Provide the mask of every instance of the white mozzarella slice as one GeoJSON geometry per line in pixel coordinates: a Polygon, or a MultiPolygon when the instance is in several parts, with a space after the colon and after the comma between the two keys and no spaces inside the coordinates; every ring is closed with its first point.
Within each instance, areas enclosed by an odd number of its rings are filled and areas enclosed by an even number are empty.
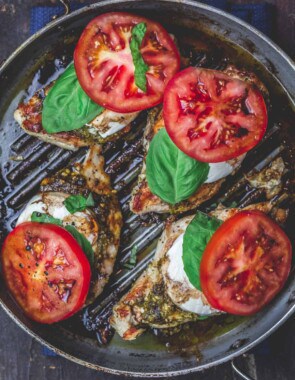
{"type": "Polygon", "coordinates": [[[132,113],[125,113],[127,114],[118,113],[108,110],[104,110],[101,114],[97,116],[94,120],[87,124],[86,124],[88,128],[88,132],[93,135],[98,135],[103,138],[106,138],[118,132],[124,128],[132,122],[136,118],[139,113],[138,112],[132,113]]]}
{"type": "Polygon", "coordinates": [[[126,126],[126,124],[124,124],[117,122],[111,122],[107,125],[109,125],[109,129],[108,129],[104,132],[100,132],[100,135],[104,138],[105,138],[118,132],[126,126]]]}
{"type": "Polygon", "coordinates": [[[168,267],[168,274],[170,278],[174,281],[181,282],[181,283],[185,282],[190,288],[194,289],[193,285],[190,282],[184,270],[184,267],[182,257],[182,249],[184,236],[183,232],[174,242],[173,244],[166,254],[170,261],[170,263],[168,267]]]}
{"type": "Polygon", "coordinates": [[[244,154],[234,159],[229,160],[224,162],[214,163],[209,163],[209,171],[207,179],[204,183],[212,183],[218,181],[218,180],[226,177],[231,174],[236,170],[238,166],[240,166],[246,155],[247,154],[244,154]]]}
{"type": "Polygon", "coordinates": [[[27,221],[31,221],[32,212],[38,212],[46,214],[62,221],[64,225],[74,225],[77,230],[86,237],[93,246],[97,242],[99,228],[96,220],[92,212],[88,209],[72,214],[65,207],[63,201],[70,195],[56,192],[48,192],[50,193],[38,194],[32,198],[20,215],[17,221],[17,225],[27,221]]]}
{"type": "Polygon", "coordinates": [[[198,314],[204,316],[209,315],[213,315],[219,312],[219,311],[214,309],[210,306],[204,304],[202,299],[201,297],[197,298],[194,298],[190,297],[187,301],[182,304],[181,304],[180,308],[186,311],[198,314]]]}
{"type": "Polygon", "coordinates": [[[31,221],[31,216],[33,212],[47,213],[46,212],[47,208],[43,201],[42,202],[42,197],[39,195],[35,195],[30,201],[25,208],[21,213],[17,221],[16,225],[29,221],[31,221]]]}
{"type": "Polygon", "coordinates": [[[185,272],[182,258],[184,233],[182,233],[174,242],[171,247],[167,252],[166,255],[168,262],[167,271],[165,280],[167,285],[167,290],[168,294],[175,304],[183,310],[201,315],[209,315],[216,314],[220,312],[209,305],[203,293],[194,287],[189,280],[185,272]]]}
{"type": "Polygon", "coordinates": [[[232,173],[234,169],[234,167],[227,162],[222,162],[218,163],[210,163],[209,166],[209,171],[207,179],[204,183],[210,183],[215,182],[222,178],[226,177],[232,173]]]}
{"type": "Polygon", "coordinates": [[[63,204],[57,204],[59,205],[53,204],[47,204],[47,213],[53,217],[59,219],[63,220],[71,215],[70,213],[63,204]]]}

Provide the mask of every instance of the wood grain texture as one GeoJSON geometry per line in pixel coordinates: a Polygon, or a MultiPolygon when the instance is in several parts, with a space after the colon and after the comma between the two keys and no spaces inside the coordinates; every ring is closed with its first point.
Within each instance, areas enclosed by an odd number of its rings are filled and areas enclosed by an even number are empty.
{"type": "MultiPolygon", "coordinates": [[[[113,380],[120,379],[120,377],[100,373],[80,366],[61,357],[52,357],[44,356],[42,352],[42,346],[23,331],[0,308],[0,380],[63,380],[90,379],[113,380]]],[[[257,351],[237,359],[236,363],[256,380],[293,380],[295,376],[295,319],[291,318],[287,323],[268,339],[268,352],[257,351]]],[[[4,59],[29,36],[29,27],[30,7],[34,5],[48,5],[57,3],[57,0],[18,0],[4,1],[0,0],[0,62],[4,59]]],[[[295,0],[265,0],[275,6],[277,12],[275,33],[274,38],[283,49],[295,58],[295,0]]],[[[181,380],[238,380],[229,363],[196,374],[174,378],[181,380]]],[[[257,3],[261,1],[238,0],[231,3],[257,3]]]]}
{"type": "MultiPolygon", "coordinates": [[[[125,377],[121,377],[100,373],[69,361],[61,357],[54,357],[44,356],[42,352],[42,346],[14,323],[1,308],[0,311],[0,324],[1,328],[0,337],[0,380],[72,380],[81,379],[85,380],[92,379],[108,380],[125,379],[125,377]]],[[[295,318],[292,318],[267,340],[267,349],[258,348],[254,353],[245,355],[235,360],[237,365],[256,380],[293,380],[295,372],[295,318]]],[[[193,375],[176,377],[171,379],[178,380],[240,380],[233,372],[230,363],[227,363],[193,375]]]]}

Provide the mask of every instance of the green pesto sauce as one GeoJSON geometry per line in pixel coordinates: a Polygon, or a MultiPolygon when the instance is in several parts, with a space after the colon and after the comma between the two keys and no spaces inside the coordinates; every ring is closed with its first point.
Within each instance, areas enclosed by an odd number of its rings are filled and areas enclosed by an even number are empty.
{"type": "Polygon", "coordinates": [[[128,126],[125,127],[119,131],[111,135],[104,138],[98,132],[95,134],[89,132],[89,126],[86,125],[81,128],[75,131],[78,136],[82,138],[85,142],[90,143],[98,143],[102,144],[111,141],[115,140],[119,137],[124,134],[126,129],[128,126]]]}

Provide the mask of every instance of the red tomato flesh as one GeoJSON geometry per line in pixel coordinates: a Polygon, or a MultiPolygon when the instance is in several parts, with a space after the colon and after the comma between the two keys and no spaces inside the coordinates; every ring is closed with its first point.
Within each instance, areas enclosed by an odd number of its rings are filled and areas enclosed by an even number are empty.
{"type": "Polygon", "coordinates": [[[243,211],[226,220],[216,231],[210,240],[205,250],[201,261],[200,270],[201,287],[209,303],[215,308],[232,314],[243,315],[249,315],[254,314],[273,299],[283,286],[289,274],[291,266],[292,250],[291,243],[282,229],[273,221],[263,213],[258,211],[243,211]]]}
{"type": "Polygon", "coordinates": [[[35,321],[48,324],[54,323],[69,317],[82,308],[85,302],[90,285],[91,271],[88,260],[80,246],[70,233],[61,227],[51,224],[42,224],[34,222],[26,222],[19,225],[7,236],[2,249],[2,260],[3,276],[10,291],[27,316],[35,321]]]}
{"type": "Polygon", "coordinates": [[[78,79],[82,87],[91,99],[106,108],[117,112],[128,113],[146,109],[161,103],[165,87],[168,82],[179,69],[180,65],[180,58],[179,53],[172,39],[166,31],[160,24],[140,16],[126,13],[106,13],[95,18],[86,27],[79,40],[74,53],[74,62],[78,79]],[[146,94],[135,85],[134,74],[134,65],[130,49],[131,31],[134,26],[142,22],[146,23],[147,30],[140,49],[144,62],[150,67],[146,74],[147,84],[146,94]]]}
{"type": "Polygon", "coordinates": [[[238,79],[234,79],[219,71],[190,67],[180,72],[168,83],[164,95],[163,115],[166,129],[169,135],[178,148],[188,155],[200,161],[207,162],[222,162],[237,157],[253,148],[262,139],[267,127],[267,114],[265,102],[260,91],[249,84],[238,79]]]}

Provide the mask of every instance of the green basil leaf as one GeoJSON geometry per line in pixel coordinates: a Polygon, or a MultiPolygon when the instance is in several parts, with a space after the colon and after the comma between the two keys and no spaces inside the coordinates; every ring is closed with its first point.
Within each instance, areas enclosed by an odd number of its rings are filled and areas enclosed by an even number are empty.
{"type": "Polygon", "coordinates": [[[174,205],[175,204],[190,197],[207,178],[209,170],[209,164],[198,161],[188,156],[176,147],[168,135],[164,127],[154,137],[151,142],[146,159],[146,175],[148,184],[151,192],[159,197],[166,202],[174,205]]]}
{"type": "Polygon", "coordinates": [[[205,320],[209,318],[211,316],[207,315],[198,315],[198,320],[205,320]]]}
{"type": "Polygon", "coordinates": [[[184,234],[183,245],[183,252],[182,256],[184,267],[185,272],[189,279],[192,285],[199,290],[201,290],[200,279],[200,264],[202,257],[204,251],[209,241],[214,233],[217,229],[222,223],[222,222],[215,218],[210,217],[198,211],[196,215],[186,229],[184,234]]]}
{"type": "Polygon", "coordinates": [[[89,193],[89,195],[86,200],[86,206],[89,207],[94,207],[95,205],[95,203],[92,193],[89,193]]]}
{"type": "Polygon", "coordinates": [[[124,264],[124,269],[132,270],[134,267],[134,265],[133,264],[129,264],[128,262],[124,264]]]}
{"type": "Polygon", "coordinates": [[[146,32],[146,24],[142,22],[133,27],[132,32],[132,36],[130,44],[130,48],[133,61],[135,68],[134,76],[135,78],[135,82],[136,86],[144,92],[148,91],[147,90],[147,83],[146,74],[149,69],[149,67],[144,61],[141,54],[140,49],[142,42],[146,32]]]}
{"type": "Polygon", "coordinates": [[[31,216],[31,220],[32,222],[47,223],[54,224],[62,227],[63,225],[61,220],[53,217],[47,214],[38,212],[34,211],[31,216]]]}
{"type": "Polygon", "coordinates": [[[87,258],[92,268],[93,268],[94,264],[94,252],[92,247],[90,243],[85,237],[85,236],[80,233],[75,227],[71,225],[66,225],[65,228],[76,240],[81,247],[87,258]]]}
{"type": "Polygon", "coordinates": [[[137,255],[138,247],[135,245],[134,245],[131,250],[131,252],[130,257],[128,262],[124,264],[124,268],[129,269],[129,270],[134,268],[136,264],[137,260],[137,255]]]}
{"type": "Polygon", "coordinates": [[[131,253],[129,260],[129,263],[132,264],[136,264],[137,258],[137,251],[138,249],[136,245],[135,244],[132,248],[131,253]]]}
{"type": "Polygon", "coordinates": [[[71,63],[56,81],[46,97],[43,104],[42,117],[42,127],[49,133],[55,133],[75,130],[81,128],[87,123],[91,121],[102,112],[104,108],[92,101],[84,91],[78,81],[73,63],[71,63]]]}
{"type": "Polygon", "coordinates": [[[71,195],[65,199],[64,204],[67,210],[72,214],[79,211],[84,211],[87,207],[91,207],[94,206],[94,200],[92,195],[90,192],[90,194],[86,199],[84,196],[80,195],[71,195]]]}

